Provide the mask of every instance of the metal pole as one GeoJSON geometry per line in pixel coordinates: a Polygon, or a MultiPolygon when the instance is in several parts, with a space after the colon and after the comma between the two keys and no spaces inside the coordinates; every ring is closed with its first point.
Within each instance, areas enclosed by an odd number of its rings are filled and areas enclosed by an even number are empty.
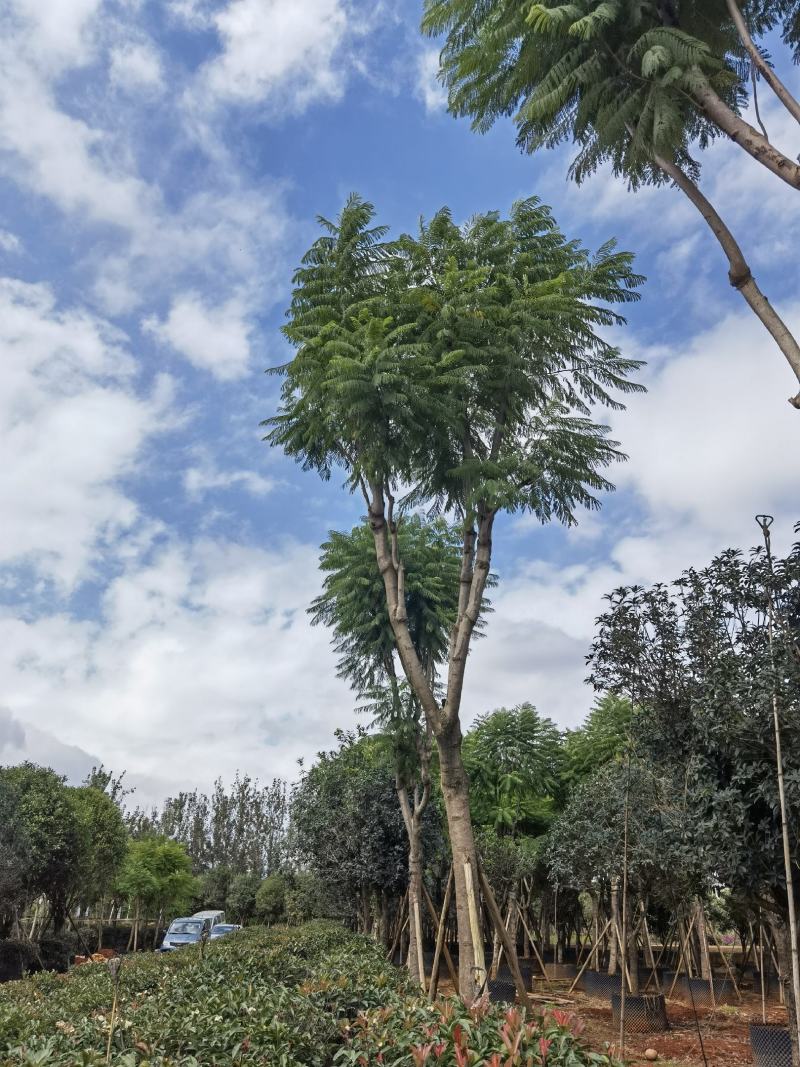
{"type": "Polygon", "coordinates": [[[777,776],[781,815],[781,824],[791,947],[792,985],[797,1031],[800,1035],[800,965],[790,843],[785,793],[783,762],[781,746],[781,731],[773,646],[774,614],[773,589],[773,563],[771,549],[770,527],[774,521],[771,515],[757,515],[756,520],[764,537],[769,576],[768,597],[768,638],[773,679],[772,705],[775,740],[777,776]]]}

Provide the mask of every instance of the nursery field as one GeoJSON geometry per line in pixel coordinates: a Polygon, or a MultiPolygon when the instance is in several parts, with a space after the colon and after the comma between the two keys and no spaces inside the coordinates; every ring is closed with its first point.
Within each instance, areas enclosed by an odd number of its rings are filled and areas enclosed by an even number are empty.
{"type": "Polygon", "coordinates": [[[351,934],[335,924],[317,922],[298,928],[252,928],[208,946],[203,955],[193,947],[165,956],[149,953],[125,959],[119,971],[117,1006],[112,1018],[114,987],[108,964],[85,964],[64,975],[45,973],[0,987],[0,1065],[8,1066],[68,1067],[109,1063],[131,1067],[220,1067],[254,1064],[282,1067],[371,1064],[461,1067],[482,1063],[506,1067],[579,1067],[614,1063],[605,1053],[586,1051],[579,1035],[581,1026],[571,1012],[548,1012],[523,1020],[517,1010],[478,1002],[469,1011],[455,998],[430,1005],[371,940],[351,934]]]}

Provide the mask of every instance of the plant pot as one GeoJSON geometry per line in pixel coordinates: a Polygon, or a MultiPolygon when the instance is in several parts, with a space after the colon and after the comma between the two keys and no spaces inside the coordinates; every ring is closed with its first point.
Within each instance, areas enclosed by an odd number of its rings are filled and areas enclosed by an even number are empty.
{"type": "Polygon", "coordinates": [[[788,1027],[775,1023],[764,1023],[759,1021],[750,1023],[750,1041],[755,1067],[792,1067],[792,1054],[791,1039],[788,1027]]]}
{"type": "Polygon", "coordinates": [[[621,986],[621,974],[609,975],[603,972],[587,970],[583,975],[581,983],[586,994],[590,996],[608,999],[614,993],[619,993],[621,986]]]}
{"type": "Polygon", "coordinates": [[[490,1002],[495,1003],[506,1003],[513,1004],[516,998],[516,986],[514,982],[508,978],[499,975],[496,979],[488,979],[486,988],[488,992],[490,1002]]]}
{"type": "Polygon", "coordinates": [[[734,986],[728,977],[713,978],[713,999],[711,992],[711,983],[705,979],[681,975],[675,985],[674,997],[699,1007],[711,1007],[715,1005],[730,1004],[737,1000],[734,986]]]}
{"type": "Polygon", "coordinates": [[[546,977],[550,980],[572,980],[576,977],[578,970],[576,965],[572,963],[546,963],[546,977]]]}
{"type": "MultiPolygon", "coordinates": [[[[767,971],[764,975],[764,994],[767,999],[777,998],[779,986],[778,976],[772,971],[767,971]]],[[[752,972],[753,988],[753,993],[761,997],[762,975],[759,970],[754,968],[752,972]]]]}
{"type": "MultiPolygon", "coordinates": [[[[666,1011],[665,1000],[663,994],[635,996],[628,994],[625,999],[625,1032],[632,1033],[653,1033],[666,1031],[669,1027],[666,1011]]],[[[621,1005],[621,993],[612,993],[611,998],[612,1013],[614,1024],[619,1026],[621,1005]]]]}

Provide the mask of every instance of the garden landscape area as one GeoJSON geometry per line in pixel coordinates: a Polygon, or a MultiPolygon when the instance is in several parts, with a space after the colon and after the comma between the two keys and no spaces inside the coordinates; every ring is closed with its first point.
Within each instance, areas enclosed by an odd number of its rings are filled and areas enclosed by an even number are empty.
{"type": "Polygon", "coordinates": [[[0,1066],[284,1067],[634,1067],[800,1067],[800,518],[799,506],[800,0],[147,0],[9,0],[0,6],[0,501],[0,1066]]]}

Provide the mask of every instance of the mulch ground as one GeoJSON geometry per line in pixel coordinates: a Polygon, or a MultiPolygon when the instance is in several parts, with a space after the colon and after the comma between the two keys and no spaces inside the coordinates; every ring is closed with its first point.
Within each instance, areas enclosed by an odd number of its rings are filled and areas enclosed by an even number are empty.
{"type": "MultiPolygon", "coordinates": [[[[661,1066],[697,1067],[706,1063],[711,1067],[742,1067],[754,1064],[749,1042],[749,1022],[761,1020],[761,1000],[744,992],[741,1004],[736,1006],[723,1006],[714,1011],[698,1008],[697,1017],[690,1006],[676,1000],[667,1000],[667,1014],[671,1027],[667,1032],[641,1035],[626,1034],[625,1058],[633,1065],[645,1064],[644,1051],[653,1047],[658,1053],[661,1066]]],[[[592,1048],[601,1049],[606,1043],[617,1046],[619,1031],[612,1021],[610,1004],[606,1001],[590,999],[581,994],[572,994],[573,1009],[586,1023],[586,1037],[592,1048]]],[[[786,1023],[786,1010],[779,1005],[767,1004],[767,1021],[786,1023]]]]}

